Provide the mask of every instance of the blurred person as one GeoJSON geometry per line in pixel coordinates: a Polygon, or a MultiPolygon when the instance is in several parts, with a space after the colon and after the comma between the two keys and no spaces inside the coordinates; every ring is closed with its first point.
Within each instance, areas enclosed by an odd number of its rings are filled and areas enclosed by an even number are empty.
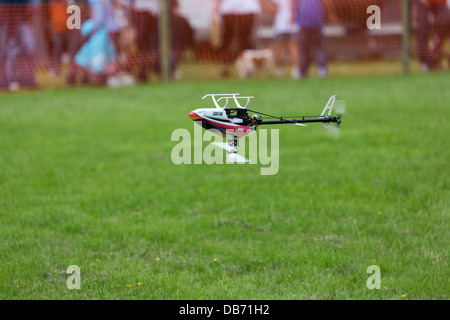
{"type": "Polygon", "coordinates": [[[59,76],[61,67],[61,59],[63,51],[63,45],[68,42],[69,29],[67,27],[66,23],[67,19],[67,15],[66,11],[68,6],[68,0],[49,0],[49,13],[51,28],[52,49],[51,54],[50,76],[53,78],[59,76]]]}
{"type": "Polygon", "coordinates": [[[177,78],[182,78],[182,72],[179,68],[179,64],[178,61],[182,58],[185,51],[187,47],[194,47],[194,35],[195,33],[192,27],[188,21],[183,15],[180,9],[179,2],[178,0],[169,0],[170,18],[171,42],[171,73],[172,77],[177,78]]]}
{"type": "Polygon", "coordinates": [[[40,31],[43,37],[40,44],[40,50],[45,50],[49,55],[49,59],[51,59],[52,49],[52,27],[50,15],[50,11],[49,0],[35,0],[39,2],[39,10],[38,8],[40,19],[40,31]]]}
{"type": "Polygon", "coordinates": [[[91,16],[83,25],[81,30],[83,37],[83,44],[81,48],[78,52],[75,58],[76,63],[90,74],[93,78],[94,84],[105,85],[108,77],[116,71],[114,68],[116,60],[116,50],[114,40],[119,31],[119,27],[114,18],[113,2],[110,0],[89,0],[89,4],[91,16]]]}
{"type": "Polygon", "coordinates": [[[118,36],[116,50],[117,48],[117,54],[126,58],[127,55],[130,55],[136,50],[135,45],[136,31],[134,27],[132,22],[131,11],[131,5],[132,1],[128,0],[114,0],[115,7],[114,5],[115,10],[114,13],[116,21],[119,26],[120,32],[118,36]]]}
{"type": "Polygon", "coordinates": [[[131,0],[131,11],[132,20],[136,30],[137,58],[139,66],[138,77],[138,82],[144,83],[148,81],[148,75],[150,71],[159,72],[159,59],[158,44],[159,40],[158,33],[158,16],[160,11],[159,0],[131,0]]]}
{"type": "Polygon", "coordinates": [[[223,30],[224,28],[223,35],[222,45],[220,50],[223,55],[223,64],[221,72],[221,75],[225,76],[229,76],[230,73],[229,68],[231,63],[235,61],[240,54],[245,50],[254,48],[252,37],[256,16],[261,13],[261,6],[259,0],[214,0],[215,2],[214,7],[217,14],[221,16],[223,30]]]}
{"type": "Polygon", "coordinates": [[[300,77],[304,78],[308,77],[308,72],[313,58],[315,59],[317,66],[317,75],[321,78],[327,77],[327,59],[324,44],[324,38],[322,34],[322,28],[325,22],[325,8],[322,0],[299,0],[296,4],[296,21],[300,28],[300,48],[299,52],[300,56],[300,77]]]}
{"type": "Polygon", "coordinates": [[[116,61],[114,65],[114,69],[116,72],[108,78],[107,84],[111,87],[118,87],[131,85],[135,84],[135,78],[133,74],[134,68],[136,67],[135,58],[137,48],[136,47],[136,30],[132,22],[131,10],[132,6],[132,1],[128,0],[114,0],[114,16],[120,30],[114,38],[114,43],[116,51],[116,61]]]}
{"type": "MultiPolygon", "coordinates": [[[[87,71],[77,65],[75,58],[78,51],[81,47],[83,43],[83,37],[80,29],[67,29],[67,50],[69,57],[69,61],[67,70],[66,81],[67,85],[71,86],[76,84],[79,77],[81,77],[82,83],[87,84],[89,83],[89,75],[87,71]]],[[[81,23],[83,24],[87,19],[89,15],[89,11],[88,0],[68,0],[68,4],[71,5],[73,4],[79,6],[81,10],[81,23]]],[[[65,17],[68,17],[67,13],[65,17]]]]}
{"type": "Polygon", "coordinates": [[[428,71],[430,62],[430,54],[428,46],[428,40],[431,28],[428,21],[429,17],[429,4],[427,0],[416,0],[415,5],[416,3],[417,27],[417,47],[418,57],[420,64],[421,70],[425,72],[428,71]]]}
{"type": "Polygon", "coordinates": [[[443,57],[442,51],[443,43],[449,34],[450,22],[450,18],[449,9],[447,5],[447,0],[416,0],[416,9],[418,29],[417,31],[418,55],[422,71],[425,71],[442,68],[441,61],[443,57]],[[433,41],[433,47],[429,46],[430,37],[433,41]]]}
{"type": "Polygon", "coordinates": [[[0,90],[8,89],[9,85],[6,73],[6,68],[7,46],[6,47],[7,40],[7,36],[9,25],[9,17],[8,19],[9,14],[8,5],[5,0],[0,0],[0,90]]]}
{"type": "Polygon", "coordinates": [[[33,25],[36,8],[31,0],[0,0],[0,89],[6,89],[15,90],[20,86],[24,86],[30,88],[36,88],[35,67],[34,59],[35,51],[35,43],[33,34],[34,30],[33,25]]]}
{"type": "Polygon", "coordinates": [[[275,32],[275,47],[276,73],[277,77],[284,77],[284,63],[287,52],[288,53],[292,64],[291,73],[292,78],[296,79],[299,77],[297,37],[298,35],[298,26],[293,19],[294,15],[293,9],[295,8],[295,0],[271,0],[277,5],[277,11],[274,20],[273,28],[275,32]]]}
{"type": "Polygon", "coordinates": [[[441,70],[443,66],[442,65],[442,59],[445,57],[450,64],[450,53],[444,53],[444,45],[445,41],[449,38],[450,34],[450,0],[430,0],[430,8],[433,16],[432,31],[432,45],[430,49],[431,53],[431,69],[441,70]]]}

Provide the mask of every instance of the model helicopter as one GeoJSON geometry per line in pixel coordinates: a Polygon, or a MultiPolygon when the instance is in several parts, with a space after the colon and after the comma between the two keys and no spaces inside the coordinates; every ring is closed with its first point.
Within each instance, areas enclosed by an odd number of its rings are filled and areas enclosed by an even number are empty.
{"type": "Polygon", "coordinates": [[[239,138],[246,136],[252,131],[256,131],[259,126],[264,125],[290,124],[300,126],[305,126],[310,123],[321,123],[326,129],[330,130],[340,127],[343,110],[336,116],[331,115],[336,99],[336,95],[331,96],[320,116],[282,117],[275,116],[248,109],[252,96],[242,96],[238,93],[230,94],[209,94],[204,96],[202,100],[208,97],[212,98],[215,108],[199,108],[189,113],[190,118],[207,130],[211,130],[216,132],[227,138],[227,143],[221,144],[215,144],[227,151],[227,159],[237,162],[248,162],[248,160],[238,154],[239,138]],[[230,100],[234,101],[235,106],[230,108],[229,104],[230,100]],[[242,106],[239,100],[246,100],[245,106],[242,106]],[[223,106],[218,103],[222,100],[226,100],[223,106]],[[251,116],[247,113],[252,112],[258,113],[251,116]]]}

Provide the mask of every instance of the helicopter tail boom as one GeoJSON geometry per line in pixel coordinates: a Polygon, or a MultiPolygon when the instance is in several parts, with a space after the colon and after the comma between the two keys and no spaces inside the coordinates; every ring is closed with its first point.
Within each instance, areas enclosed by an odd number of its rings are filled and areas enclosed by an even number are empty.
{"type": "Polygon", "coordinates": [[[296,119],[297,118],[281,117],[275,117],[271,116],[272,118],[276,118],[276,120],[262,120],[262,119],[258,121],[258,125],[284,124],[304,125],[308,123],[321,123],[327,129],[331,129],[331,124],[335,122],[338,126],[341,121],[340,116],[331,116],[332,111],[336,100],[336,95],[332,95],[328,101],[320,116],[314,117],[303,117],[296,119]]]}

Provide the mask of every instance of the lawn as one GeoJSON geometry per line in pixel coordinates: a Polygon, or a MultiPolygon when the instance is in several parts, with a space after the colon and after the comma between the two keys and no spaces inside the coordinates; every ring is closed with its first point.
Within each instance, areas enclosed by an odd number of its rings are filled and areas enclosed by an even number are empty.
{"type": "Polygon", "coordinates": [[[409,76],[336,77],[323,80],[313,79],[305,81],[269,80],[156,83],[120,89],[82,88],[0,94],[0,299],[449,299],[449,274],[450,124],[450,73],[409,76]],[[201,97],[206,94],[228,92],[256,96],[251,108],[267,113],[286,115],[319,115],[332,93],[348,102],[339,140],[328,140],[320,123],[304,128],[287,125],[280,127],[279,170],[276,175],[260,175],[261,165],[173,165],[171,158],[173,129],[184,128],[194,132],[193,122],[188,117],[189,110],[212,105],[201,97]],[[66,269],[72,265],[80,266],[81,290],[68,290],[66,269]],[[380,266],[381,289],[369,290],[366,285],[370,265],[380,266]]]}

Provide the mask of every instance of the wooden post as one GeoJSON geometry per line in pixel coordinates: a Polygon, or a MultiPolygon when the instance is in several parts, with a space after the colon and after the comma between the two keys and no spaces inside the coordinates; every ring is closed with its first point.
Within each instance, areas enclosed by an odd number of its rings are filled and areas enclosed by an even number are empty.
{"type": "Polygon", "coordinates": [[[170,79],[170,12],[168,0],[159,0],[160,10],[158,27],[159,39],[160,71],[161,69],[161,80],[164,82],[168,82],[170,79]]]}
{"type": "Polygon", "coordinates": [[[411,55],[410,51],[411,31],[411,4],[410,0],[403,0],[402,7],[403,32],[403,74],[410,74],[410,63],[411,55]]]}

